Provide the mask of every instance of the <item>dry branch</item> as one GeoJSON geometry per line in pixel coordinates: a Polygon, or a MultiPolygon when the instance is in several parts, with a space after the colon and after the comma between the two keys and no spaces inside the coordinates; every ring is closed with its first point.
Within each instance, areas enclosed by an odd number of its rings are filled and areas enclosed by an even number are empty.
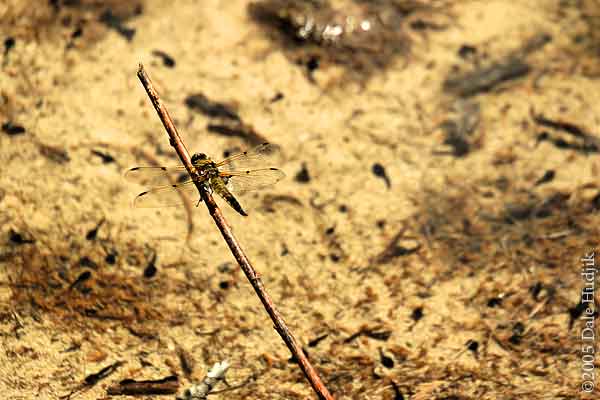
{"type": "Polygon", "coordinates": [[[137,75],[145,89],[167,132],[171,143],[190,176],[193,180],[205,205],[236,260],[250,282],[272,320],[276,329],[292,354],[298,362],[301,368],[314,390],[321,399],[334,399],[321,380],[318,374],[305,355],[301,347],[287,326],[281,315],[275,307],[261,280],[248,259],[212,196],[208,188],[203,184],[198,172],[193,165],[188,151],[180,137],[166,108],[163,104],[149,77],[140,63],[137,75]]]}

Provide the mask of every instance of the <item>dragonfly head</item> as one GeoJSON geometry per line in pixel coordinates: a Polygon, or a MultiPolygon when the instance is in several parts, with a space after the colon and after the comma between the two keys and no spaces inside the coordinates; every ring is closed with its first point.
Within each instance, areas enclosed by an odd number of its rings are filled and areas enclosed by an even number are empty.
{"type": "Polygon", "coordinates": [[[192,165],[193,164],[195,164],[199,162],[199,161],[206,160],[208,159],[207,155],[203,153],[195,153],[191,158],[192,165]]]}

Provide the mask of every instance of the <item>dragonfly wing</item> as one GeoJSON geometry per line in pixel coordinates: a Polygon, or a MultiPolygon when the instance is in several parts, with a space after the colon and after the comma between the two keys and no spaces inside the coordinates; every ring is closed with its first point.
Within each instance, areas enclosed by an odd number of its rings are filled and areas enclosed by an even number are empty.
{"type": "Polygon", "coordinates": [[[264,143],[254,148],[240,153],[238,153],[233,155],[216,164],[220,171],[234,171],[257,168],[263,166],[268,165],[269,161],[277,156],[280,151],[280,147],[276,145],[268,143],[264,143]]]}
{"type": "Polygon", "coordinates": [[[134,207],[139,208],[146,208],[172,206],[178,206],[184,203],[184,197],[199,197],[199,194],[193,181],[189,181],[178,185],[168,185],[157,187],[141,193],[134,199],[134,207]]]}
{"type": "Polygon", "coordinates": [[[239,171],[221,172],[220,175],[222,179],[226,182],[226,186],[233,194],[243,194],[250,191],[262,189],[273,185],[285,177],[285,174],[280,170],[276,168],[265,168],[261,169],[239,171]]]}
{"type": "Polygon", "coordinates": [[[130,169],[125,172],[124,177],[129,181],[151,186],[164,185],[175,183],[183,183],[185,180],[190,178],[184,166],[176,166],[174,167],[135,167],[130,169]]]}

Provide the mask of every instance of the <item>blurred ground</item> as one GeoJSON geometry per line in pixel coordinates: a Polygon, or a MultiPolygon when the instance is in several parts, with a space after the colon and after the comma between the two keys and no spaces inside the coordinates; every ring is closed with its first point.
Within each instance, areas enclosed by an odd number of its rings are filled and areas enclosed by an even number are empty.
{"type": "Polygon", "coordinates": [[[135,75],[139,61],[145,65],[189,148],[221,159],[224,152],[247,148],[264,139],[283,147],[277,163],[289,176],[271,189],[240,199],[251,213],[246,219],[222,205],[235,231],[276,302],[334,396],[339,399],[585,399],[581,391],[581,257],[595,249],[599,233],[600,69],[600,4],[595,1],[412,1],[258,2],[248,8],[248,1],[50,1],[32,7],[25,1],[8,0],[0,4],[0,38],[4,44],[0,77],[0,387],[5,399],[57,399],[74,391],[77,399],[111,398],[106,389],[124,379],[158,379],[178,374],[181,389],[203,376],[212,364],[227,358],[233,365],[227,376],[232,389],[211,398],[302,399],[314,396],[203,208],[132,209],[131,199],[145,188],[123,182],[122,173],[128,166],[178,163],[159,121],[135,75]],[[197,93],[234,111],[240,119],[204,115],[185,101],[197,93]],[[109,375],[94,383],[94,374],[119,361],[109,375]],[[462,74],[484,70],[481,76],[462,74]]]}

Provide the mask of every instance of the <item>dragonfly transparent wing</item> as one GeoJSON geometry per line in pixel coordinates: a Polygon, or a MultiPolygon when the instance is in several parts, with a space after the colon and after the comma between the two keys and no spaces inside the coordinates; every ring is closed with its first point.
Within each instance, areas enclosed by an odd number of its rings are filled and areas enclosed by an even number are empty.
{"type": "Polygon", "coordinates": [[[224,180],[228,189],[235,194],[243,194],[250,191],[263,189],[273,185],[285,177],[284,172],[276,168],[265,168],[260,169],[241,171],[224,171],[219,174],[224,180]]]}
{"type": "Polygon", "coordinates": [[[254,148],[240,153],[238,153],[233,155],[216,164],[220,171],[227,172],[231,172],[249,169],[254,169],[268,165],[270,160],[279,154],[279,146],[268,143],[264,143],[254,148]]]}
{"type": "Polygon", "coordinates": [[[176,206],[183,205],[184,201],[184,197],[199,198],[199,194],[193,181],[191,180],[182,184],[174,185],[168,185],[157,187],[141,193],[136,196],[133,203],[134,207],[139,208],[146,208],[172,206],[176,206]]]}
{"type": "Polygon", "coordinates": [[[135,167],[130,169],[125,172],[124,177],[129,181],[138,183],[149,186],[167,185],[174,183],[181,183],[190,178],[184,166],[176,166],[174,167],[135,167]]]}

